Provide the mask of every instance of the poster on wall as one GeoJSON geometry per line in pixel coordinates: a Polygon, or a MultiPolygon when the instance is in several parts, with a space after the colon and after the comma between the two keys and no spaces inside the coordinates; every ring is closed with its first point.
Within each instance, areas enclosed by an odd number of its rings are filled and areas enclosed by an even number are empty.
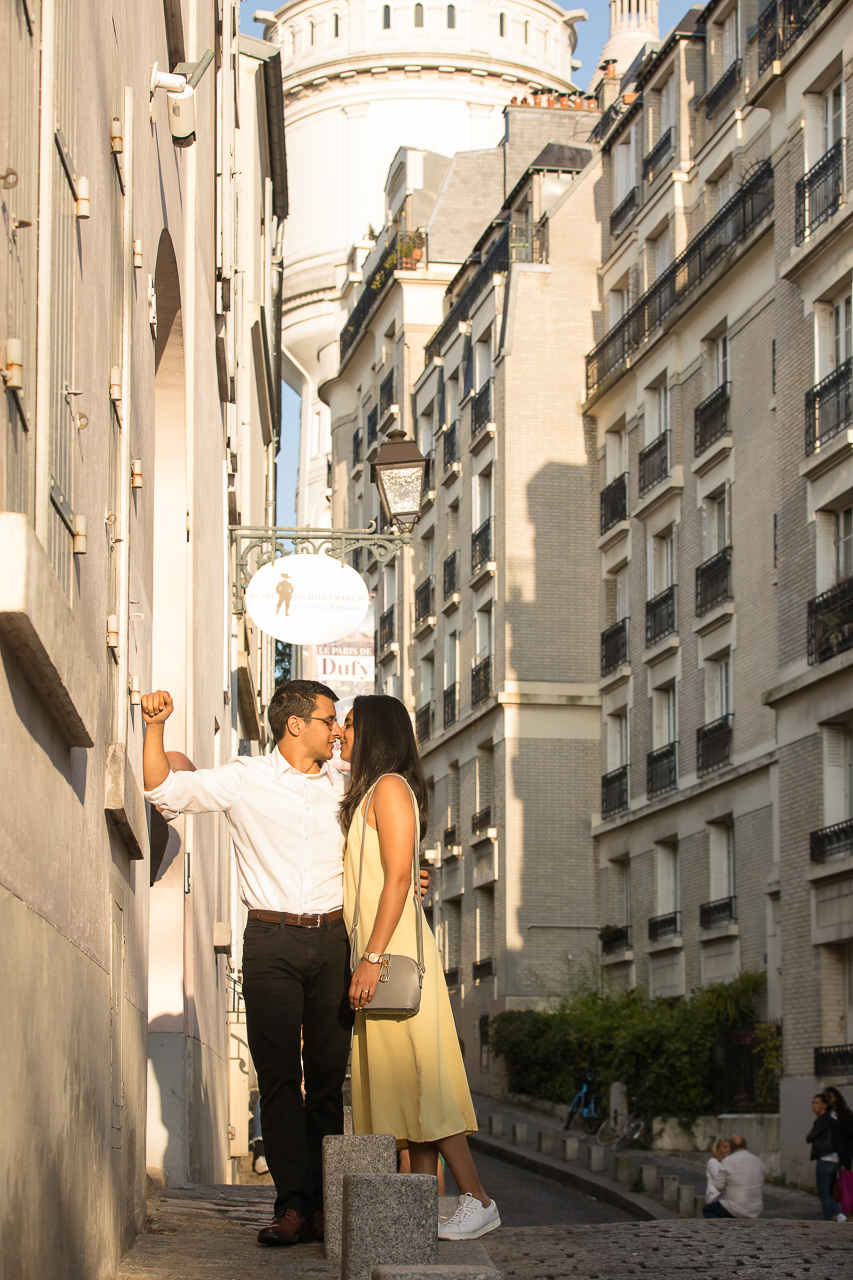
{"type": "Polygon", "coordinates": [[[316,680],[327,685],[338,695],[339,700],[335,707],[338,723],[342,724],[356,696],[373,693],[375,681],[374,631],[375,607],[375,596],[370,593],[367,611],[363,620],[354,632],[340,640],[324,644],[303,646],[301,677],[316,680]]]}
{"type": "MultiPolygon", "coordinates": [[[[328,645],[359,631],[363,627],[369,606],[369,594],[365,582],[353,568],[325,553],[282,556],[260,568],[253,576],[246,589],[245,600],[248,613],[260,630],[282,641],[305,646],[328,645]]],[[[372,657],[372,625],[371,621],[371,661],[372,657]]]]}

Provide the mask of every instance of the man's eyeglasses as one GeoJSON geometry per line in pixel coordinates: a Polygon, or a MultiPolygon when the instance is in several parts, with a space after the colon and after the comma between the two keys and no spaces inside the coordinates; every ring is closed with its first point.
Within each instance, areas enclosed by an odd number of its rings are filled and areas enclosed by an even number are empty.
{"type": "Polygon", "coordinates": [[[337,725],[336,716],[331,716],[326,718],[314,717],[304,717],[305,720],[316,720],[319,722],[326,724],[328,730],[331,731],[332,727],[337,725]]]}

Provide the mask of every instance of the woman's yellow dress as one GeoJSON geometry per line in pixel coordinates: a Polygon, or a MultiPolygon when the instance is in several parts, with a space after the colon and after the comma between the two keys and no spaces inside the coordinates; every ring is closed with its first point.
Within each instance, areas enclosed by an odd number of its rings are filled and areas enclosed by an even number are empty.
{"type": "MultiPolygon", "coordinates": [[[[419,1012],[411,1018],[373,1017],[361,1011],[355,1014],[352,1062],[353,1127],[356,1134],[393,1133],[400,1148],[409,1141],[428,1142],[478,1128],[438,950],[432,933],[425,920],[423,930],[425,971],[419,1012]]],[[[360,949],[366,949],[385,882],[377,831],[367,824],[358,931],[360,949]]],[[[344,912],[347,929],[351,931],[357,893],[363,818],[359,807],[348,832],[344,865],[344,912]]],[[[385,951],[417,958],[416,911],[411,891],[407,896],[401,919],[385,951]]]]}

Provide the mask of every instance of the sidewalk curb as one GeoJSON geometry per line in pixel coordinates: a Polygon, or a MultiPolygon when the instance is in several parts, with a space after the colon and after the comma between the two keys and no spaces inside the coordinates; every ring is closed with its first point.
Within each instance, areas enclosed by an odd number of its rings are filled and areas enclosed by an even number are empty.
{"type": "Polygon", "coordinates": [[[537,1153],[530,1152],[478,1132],[468,1134],[469,1145],[474,1149],[589,1194],[626,1212],[641,1221],[675,1220],[678,1216],[644,1195],[629,1191],[606,1177],[573,1168],[571,1164],[537,1153]]]}

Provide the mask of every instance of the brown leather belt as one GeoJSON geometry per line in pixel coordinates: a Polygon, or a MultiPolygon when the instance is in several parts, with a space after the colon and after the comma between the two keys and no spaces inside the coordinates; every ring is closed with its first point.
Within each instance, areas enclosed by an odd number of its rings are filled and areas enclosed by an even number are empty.
{"type": "Polygon", "coordinates": [[[250,909],[248,913],[249,920],[256,920],[305,928],[319,928],[325,923],[331,923],[341,919],[343,915],[343,907],[321,914],[305,914],[301,915],[268,910],[250,909]]]}

